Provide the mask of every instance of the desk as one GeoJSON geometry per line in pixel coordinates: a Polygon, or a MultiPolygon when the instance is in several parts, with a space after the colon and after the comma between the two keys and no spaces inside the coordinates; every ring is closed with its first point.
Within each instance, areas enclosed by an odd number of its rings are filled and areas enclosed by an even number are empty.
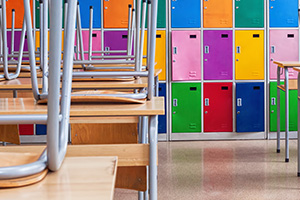
{"type": "Polygon", "coordinates": [[[280,153],[280,90],[284,91],[285,93],[285,99],[286,103],[285,110],[285,121],[286,125],[285,129],[285,162],[289,162],[289,90],[292,89],[298,89],[294,86],[296,86],[295,81],[297,80],[291,81],[289,81],[289,76],[288,69],[291,68],[300,66],[300,62],[284,62],[274,61],[274,64],[277,64],[278,68],[277,69],[277,153],[280,153]],[[280,69],[284,69],[285,78],[284,83],[284,85],[280,85],[280,69]]]}
{"type": "Polygon", "coordinates": [[[113,198],[116,175],[117,157],[66,157],[60,170],[54,173],[49,173],[44,180],[36,184],[24,187],[11,189],[0,189],[1,199],[11,200],[20,199],[24,200],[41,199],[57,200],[70,199],[74,200],[91,199],[112,200],[113,198]]]}

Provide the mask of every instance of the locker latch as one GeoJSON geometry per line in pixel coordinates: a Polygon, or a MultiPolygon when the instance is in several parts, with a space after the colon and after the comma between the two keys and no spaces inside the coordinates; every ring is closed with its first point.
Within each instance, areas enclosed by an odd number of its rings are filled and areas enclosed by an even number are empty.
{"type": "Polygon", "coordinates": [[[205,53],[208,54],[209,54],[209,46],[205,46],[205,53]]]}
{"type": "Polygon", "coordinates": [[[238,54],[241,53],[241,47],[239,46],[237,46],[237,52],[238,54]]]}
{"type": "Polygon", "coordinates": [[[178,106],[178,99],[173,99],[173,106],[176,107],[178,106]]]}
{"type": "MultiPolygon", "coordinates": [[[[109,51],[110,49],[110,47],[105,47],[105,51],[109,51]]],[[[109,53],[105,53],[105,55],[109,55],[109,53]]]]}
{"type": "Polygon", "coordinates": [[[271,46],[271,53],[275,53],[275,46],[271,46]]]}
{"type": "Polygon", "coordinates": [[[173,54],[177,54],[177,47],[174,47],[173,50],[173,54]]]}
{"type": "Polygon", "coordinates": [[[209,98],[205,98],[205,106],[209,106],[209,98]]]}
{"type": "Polygon", "coordinates": [[[240,107],[242,106],[242,98],[237,98],[237,106],[240,107]]]}
{"type": "Polygon", "coordinates": [[[271,98],[271,105],[276,105],[276,98],[272,97],[274,98],[271,98]]]}

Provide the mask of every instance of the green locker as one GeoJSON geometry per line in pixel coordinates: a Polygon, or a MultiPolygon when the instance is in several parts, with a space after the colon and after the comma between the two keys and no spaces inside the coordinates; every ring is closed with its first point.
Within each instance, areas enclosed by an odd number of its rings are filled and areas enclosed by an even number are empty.
{"type": "MultiPolygon", "coordinates": [[[[35,13],[36,21],[35,19],[36,23],[36,28],[39,29],[40,27],[40,4],[39,0],[34,0],[36,1],[35,4],[35,13]]],[[[48,27],[50,26],[49,15],[48,16],[48,27]]],[[[64,0],[63,1],[63,17],[64,15],[64,0]]],[[[63,19],[62,22],[62,26],[64,29],[64,21],[63,19]]],[[[64,17],[62,18],[64,19],[64,17]]]]}
{"type": "MultiPolygon", "coordinates": [[[[276,132],[277,130],[277,82],[271,82],[270,85],[270,132],[276,132]]],[[[297,111],[298,106],[297,105],[297,90],[289,90],[289,125],[290,131],[297,131],[297,122],[298,118],[297,111]]],[[[285,131],[285,94],[282,90],[280,93],[280,115],[281,113],[280,120],[280,127],[281,131],[285,131]]],[[[280,83],[283,84],[283,83],[284,82],[280,83]]]]}
{"type": "Polygon", "coordinates": [[[172,83],[172,132],[175,133],[201,132],[201,83],[172,83]]]}
{"type": "Polygon", "coordinates": [[[235,26],[238,28],[260,28],[264,27],[264,0],[235,0],[235,26]]]}
{"type": "MultiPolygon", "coordinates": [[[[157,22],[157,28],[166,28],[166,0],[158,0],[157,22]]],[[[147,27],[147,23],[148,17],[146,19],[146,29],[147,27]]],[[[146,16],[148,16],[148,9],[147,7],[147,11],[146,16]]],[[[142,10],[141,11],[142,13],[142,10]]]]}

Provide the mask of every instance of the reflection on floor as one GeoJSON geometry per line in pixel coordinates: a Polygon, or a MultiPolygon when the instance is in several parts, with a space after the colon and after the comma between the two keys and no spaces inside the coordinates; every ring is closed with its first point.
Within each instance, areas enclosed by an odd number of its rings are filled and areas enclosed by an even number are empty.
{"type": "MultiPolygon", "coordinates": [[[[297,177],[297,141],[290,141],[290,163],[284,163],[284,142],[281,143],[281,154],[276,154],[276,141],[271,141],[216,141],[186,142],[159,143],[159,175],[158,180],[159,194],[158,199],[171,200],[197,200],[202,199],[207,200],[229,200],[236,199],[240,200],[251,199],[251,200],[264,199],[276,200],[283,199],[300,199],[300,178],[297,177]]],[[[115,196],[115,200],[132,200],[137,199],[137,192],[128,190],[116,189],[115,196]]]]}

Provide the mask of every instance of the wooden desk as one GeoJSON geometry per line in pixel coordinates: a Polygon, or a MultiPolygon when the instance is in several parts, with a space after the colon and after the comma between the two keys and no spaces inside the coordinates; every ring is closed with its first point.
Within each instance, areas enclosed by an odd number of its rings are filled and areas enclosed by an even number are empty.
{"type": "Polygon", "coordinates": [[[117,166],[117,157],[66,157],[60,170],[54,173],[49,173],[44,180],[36,184],[24,187],[11,189],[0,189],[0,199],[12,200],[19,199],[25,200],[40,199],[58,200],[69,199],[75,200],[90,199],[113,200],[117,166]]]}

